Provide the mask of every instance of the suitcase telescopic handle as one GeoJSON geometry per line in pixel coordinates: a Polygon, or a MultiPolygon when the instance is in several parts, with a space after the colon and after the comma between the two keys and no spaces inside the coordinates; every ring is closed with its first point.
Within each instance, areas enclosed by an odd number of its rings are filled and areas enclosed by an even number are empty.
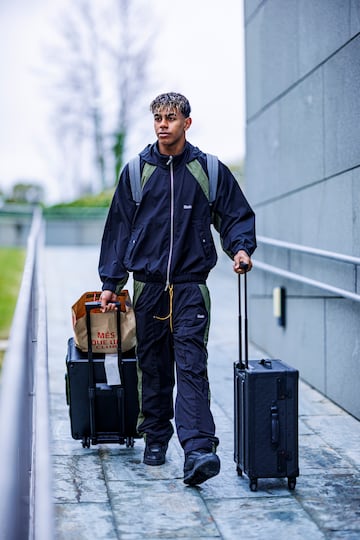
{"type": "Polygon", "coordinates": [[[244,263],[241,263],[241,267],[246,271],[243,275],[244,289],[244,314],[243,313],[242,303],[241,284],[241,274],[238,274],[238,316],[239,338],[239,363],[241,369],[248,369],[248,326],[247,303],[247,274],[248,264],[244,263]],[[244,315],[244,332],[243,336],[243,330],[242,315],[244,315]],[[243,360],[243,349],[244,351],[244,363],[243,360]]]}
{"type": "MultiPolygon", "coordinates": [[[[91,309],[100,308],[101,306],[101,301],[97,300],[99,301],[91,301],[85,302],[85,305],[86,309],[93,310],[91,309]]],[[[117,301],[113,302],[111,302],[117,306],[115,307],[120,307],[121,305],[121,303],[117,301]]]]}

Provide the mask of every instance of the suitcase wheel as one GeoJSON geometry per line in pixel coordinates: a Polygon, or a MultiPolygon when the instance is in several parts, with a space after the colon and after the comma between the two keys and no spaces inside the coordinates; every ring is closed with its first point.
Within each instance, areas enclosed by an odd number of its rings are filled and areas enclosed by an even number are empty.
{"type": "Polygon", "coordinates": [[[296,485],[296,478],[294,477],[289,477],[288,480],[288,486],[289,490],[294,490],[296,485]]]}
{"type": "Polygon", "coordinates": [[[90,448],[90,437],[88,437],[84,436],[82,439],[82,447],[85,448],[90,448]]]}
{"type": "Polygon", "coordinates": [[[256,492],[257,490],[257,486],[258,486],[257,482],[257,478],[251,478],[249,483],[250,489],[252,492],[256,492]]]}
{"type": "Polygon", "coordinates": [[[242,476],[243,472],[241,468],[238,466],[237,465],[237,470],[236,468],[238,476],[242,476]]]}

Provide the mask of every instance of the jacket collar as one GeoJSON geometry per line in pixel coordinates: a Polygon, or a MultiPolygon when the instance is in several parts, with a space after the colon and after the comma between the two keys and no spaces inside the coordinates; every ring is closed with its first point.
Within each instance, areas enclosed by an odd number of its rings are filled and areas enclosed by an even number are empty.
{"type": "MultiPolygon", "coordinates": [[[[168,167],[169,156],[162,155],[159,151],[157,142],[150,144],[140,153],[141,158],[145,161],[149,163],[157,166],[168,167]]],[[[173,161],[174,167],[183,163],[185,164],[197,158],[201,154],[200,150],[192,145],[187,141],[186,141],[184,149],[182,153],[177,155],[173,157],[173,161]]]]}

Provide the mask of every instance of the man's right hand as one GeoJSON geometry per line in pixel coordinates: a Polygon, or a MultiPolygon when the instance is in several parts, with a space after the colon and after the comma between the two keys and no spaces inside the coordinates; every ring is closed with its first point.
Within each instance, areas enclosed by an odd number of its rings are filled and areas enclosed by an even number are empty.
{"type": "Polygon", "coordinates": [[[104,312],[110,311],[114,311],[117,309],[115,303],[118,299],[116,293],[113,292],[109,290],[103,290],[100,296],[101,306],[101,311],[104,312]]]}

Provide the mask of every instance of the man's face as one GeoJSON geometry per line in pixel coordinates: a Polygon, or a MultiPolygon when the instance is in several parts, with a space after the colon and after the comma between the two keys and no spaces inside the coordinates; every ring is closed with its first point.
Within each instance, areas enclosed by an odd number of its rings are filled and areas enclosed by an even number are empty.
{"type": "Polygon", "coordinates": [[[175,154],[181,152],[185,141],[185,133],[191,124],[191,118],[185,118],[181,112],[175,109],[164,108],[154,113],[154,127],[157,138],[159,142],[159,148],[161,152],[166,154],[171,153],[175,154]]]}

